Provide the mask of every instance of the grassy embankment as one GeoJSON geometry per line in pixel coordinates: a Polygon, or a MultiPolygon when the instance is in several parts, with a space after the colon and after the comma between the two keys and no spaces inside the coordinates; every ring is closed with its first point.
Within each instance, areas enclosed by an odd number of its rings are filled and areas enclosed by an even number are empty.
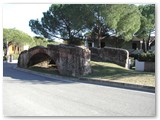
{"type": "MultiPolygon", "coordinates": [[[[97,62],[91,61],[92,71],[92,73],[88,75],[82,77],[92,78],[96,78],[105,80],[109,80],[118,82],[122,82],[129,83],[145,85],[150,86],[155,86],[155,73],[153,72],[141,72],[133,70],[127,69],[124,68],[118,65],[112,63],[104,62],[97,62]]],[[[50,74],[54,74],[58,75],[58,71],[52,68],[45,68],[33,67],[29,69],[36,71],[50,74]]]]}

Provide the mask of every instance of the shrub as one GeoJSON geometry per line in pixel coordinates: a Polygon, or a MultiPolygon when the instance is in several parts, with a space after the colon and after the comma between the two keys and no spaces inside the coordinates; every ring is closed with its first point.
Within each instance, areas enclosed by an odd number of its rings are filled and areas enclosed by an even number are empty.
{"type": "Polygon", "coordinates": [[[7,61],[7,56],[3,56],[3,61],[7,61]]]}
{"type": "Polygon", "coordinates": [[[142,53],[138,55],[138,60],[140,61],[151,62],[155,62],[155,53],[151,52],[146,52],[148,53],[142,53]]]}

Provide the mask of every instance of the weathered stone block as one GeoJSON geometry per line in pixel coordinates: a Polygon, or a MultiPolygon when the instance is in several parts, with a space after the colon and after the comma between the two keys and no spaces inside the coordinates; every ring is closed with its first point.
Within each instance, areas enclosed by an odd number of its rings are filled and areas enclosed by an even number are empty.
{"type": "Polygon", "coordinates": [[[129,54],[129,52],[127,50],[118,48],[107,47],[103,48],[99,49],[101,48],[90,48],[91,52],[91,60],[93,57],[93,60],[98,61],[105,61],[115,63],[122,66],[126,68],[128,68],[129,54]]]}

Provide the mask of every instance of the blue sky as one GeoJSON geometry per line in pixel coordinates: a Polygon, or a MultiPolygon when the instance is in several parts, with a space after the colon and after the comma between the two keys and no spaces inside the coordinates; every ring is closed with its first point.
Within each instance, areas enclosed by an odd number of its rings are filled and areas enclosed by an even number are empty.
{"type": "Polygon", "coordinates": [[[15,28],[24,32],[30,35],[31,36],[35,36],[35,35],[31,30],[29,26],[29,20],[32,19],[39,19],[43,16],[43,12],[45,12],[50,8],[48,7],[52,4],[3,4],[2,8],[3,14],[3,28],[15,28]]]}

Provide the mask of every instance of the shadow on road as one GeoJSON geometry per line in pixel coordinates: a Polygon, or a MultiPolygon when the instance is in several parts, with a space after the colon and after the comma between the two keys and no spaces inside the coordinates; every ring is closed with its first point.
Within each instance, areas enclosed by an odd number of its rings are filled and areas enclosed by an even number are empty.
{"type": "Polygon", "coordinates": [[[23,82],[27,83],[26,82],[34,84],[55,84],[53,85],[65,84],[76,83],[76,82],[68,80],[60,79],[48,78],[48,77],[36,75],[31,73],[21,71],[14,69],[17,65],[16,63],[3,63],[3,79],[6,80],[8,81],[6,82],[13,82],[18,81],[23,82]],[[8,77],[10,78],[7,78],[8,77]]]}
{"type": "Polygon", "coordinates": [[[79,80],[75,81],[71,80],[67,80],[54,78],[50,78],[43,76],[41,76],[34,74],[26,72],[24,72],[14,69],[14,66],[15,68],[17,64],[15,63],[3,63],[3,76],[4,82],[6,79],[6,81],[11,83],[14,82],[14,83],[17,82],[19,83],[20,82],[32,84],[49,84],[54,85],[71,84],[83,83],[92,84],[106,86],[118,88],[132,90],[140,91],[149,92],[155,93],[155,89],[148,89],[130,86],[118,85],[113,85],[109,83],[103,83],[95,81],[91,81],[79,80]]]}

